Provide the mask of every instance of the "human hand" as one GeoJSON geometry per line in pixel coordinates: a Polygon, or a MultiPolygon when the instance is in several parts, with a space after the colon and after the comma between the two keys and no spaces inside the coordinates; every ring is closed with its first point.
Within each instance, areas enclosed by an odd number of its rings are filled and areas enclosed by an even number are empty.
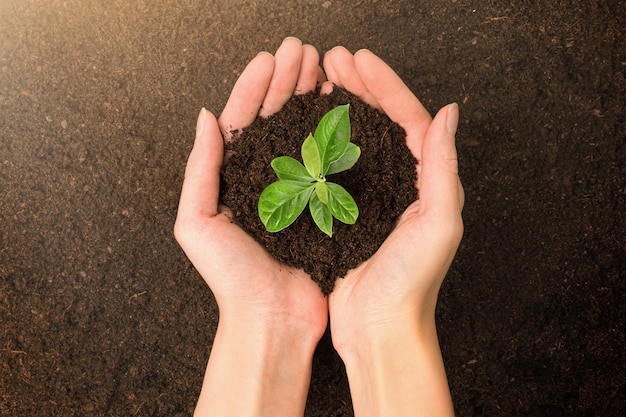
{"type": "Polygon", "coordinates": [[[250,62],[239,78],[219,119],[203,108],[198,119],[195,143],[188,160],[175,227],[175,236],[186,254],[212,290],[220,311],[220,320],[196,414],[209,411],[219,415],[227,409],[234,415],[298,415],[298,407],[303,409],[313,351],[326,328],[328,316],[327,302],[317,285],[304,272],[280,263],[267,253],[264,248],[235,224],[228,209],[218,206],[220,175],[224,152],[223,137],[232,139],[229,132],[247,127],[258,115],[266,117],[279,110],[293,95],[312,91],[323,78],[317,51],[294,38],[287,38],[273,56],[262,52],[250,62]],[[256,372],[265,376],[265,380],[251,376],[256,372]],[[246,400],[249,393],[256,395],[246,400]],[[288,394],[295,390],[294,397],[288,394]]]}
{"type": "Polygon", "coordinates": [[[222,315],[230,316],[245,312],[259,319],[276,321],[279,310],[296,315],[300,312],[308,314],[314,313],[314,317],[299,317],[314,327],[325,327],[325,303],[317,286],[302,272],[279,263],[264,250],[258,243],[232,222],[231,215],[227,208],[218,206],[219,192],[219,178],[224,152],[222,135],[231,141],[230,133],[248,126],[258,115],[266,117],[278,111],[293,95],[313,91],[320,77],[319,56],[314,47],[302,44],[296,38],[287,38],[273,57],[268,53],[261,53],[252,60],[241,74],[218,121],[211,113],[203,109],[198,119],[196,141],[188,161],[174,234],[187,255],[213,292],[222,315]],[[284,307],[297,292],[297,309],[284,307]]]}
{"type": "MultiPolygon", "coordinates": [[[[338,281],[329,299],[330,322],[333,344],[346,363],[352,391],[356,415],[413,415],[417,411],[406,398],[413,398],[426,415],[451,414],[451,404],[437,340],[434,317],[438,291],[458,247],[463,231],[461,213],[465,196],[458,175],[458,167],[454,138],[458,121],[458,108],[455,104],[444,107],[433,120],[418,100],[392,69],[370,51],[362,50],[353,55],[344,48],[338,47],[327,53],[324,59],[324,68],[329,82],[346,89],[380,110],[406,130],[408,147],[417,160],[419,199],[409,206],[388,238],[373,256],[338,281]]],[[[326,92],[332,87],[327,83],[321,91],[326,92]]]]}

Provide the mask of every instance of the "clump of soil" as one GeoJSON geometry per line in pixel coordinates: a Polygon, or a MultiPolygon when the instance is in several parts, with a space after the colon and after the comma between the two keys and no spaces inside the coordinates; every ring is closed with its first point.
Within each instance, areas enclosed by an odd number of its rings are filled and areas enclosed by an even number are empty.
{"type": "Polygon", "coordinates": [[[344,90],[335,88],[332,94],[322,95],[316,92],[294,97],[277,113],[267,119],[259,118],[243,131],[237,139],[227,144],[226,151],[230,156],[222,174],[221,201],[233,211],[237,223],[248,233],[260,242],[277,259],[289,265],[304,269],[327,295],[331,292],[337,278],[344,277],[347,272],[372,256],[392,230],[400,214],[417,198],[416,179],[416,161],[406,146],[404,130],[385,115],[344,90]],[[332,239],[317,228],[307,208],[291,226],[277,233],[267,232],[258,215],[257,206],[259,197],[264,188],[277,179],[269,163],[276,157],[286,155],[301,161],[300,149],[303,141],[315,128],[324,114],[336,106],[350,103],[351,141],[361,147],[361,157],[355,166],[349,170],[330,176],[329,180],[344,186],[354,198],[359,208],[360,213],[355,225],[346,225],[334,219],[332,239]]]}

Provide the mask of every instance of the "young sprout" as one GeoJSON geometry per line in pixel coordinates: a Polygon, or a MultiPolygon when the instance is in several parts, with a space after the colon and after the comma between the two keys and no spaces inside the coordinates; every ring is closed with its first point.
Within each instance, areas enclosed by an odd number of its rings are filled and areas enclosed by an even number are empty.
{"type": "Polygon", "coordinates": [[[279,179],[264,189],[258,202],[258,213],[268,232],[277,232],[291,225],[308,205],[316,225],[326,234],[332,238],[333,217],[346,224],[354,224],[359,214],[357,205],[352,196],[341,186],[326,180],[326,176],[347,170],[354,166],[360,156],[360,148],[350,141],[350,133],[349,104],[337,107],[325,114],[317,126],[314,134],[309,134],[302,144],[301,153],[304,165],[294,158],[287,156],[280,156],[271,161],[271,165],[279,179]]]}

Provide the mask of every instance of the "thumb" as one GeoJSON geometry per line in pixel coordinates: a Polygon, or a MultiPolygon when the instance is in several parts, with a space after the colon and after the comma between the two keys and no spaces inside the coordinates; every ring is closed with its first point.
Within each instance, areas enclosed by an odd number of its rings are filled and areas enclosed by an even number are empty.
{"type": "Polygon", "coordinates": [[[177,224],[186,224],[191,225],[204,216],[212,217],[218,213],[220,171],[223,159],[223,145],[222,136],[215,116],[203,108],[199,114],[196,130],[196,138],[186,166],[185,175],[178,209],[177,224]]]}
{"type": "Polygon", "coordinates": [[[463,207],[464,193],[458,175],[458,163],[455,138],[459,117],[459,109],[457,104],[453,103],[441,109],[436,116],[428,130],[422,145],[422,153],[420,187],[420,206],[425,210],[447,222],[459,216],[463,207]]]}

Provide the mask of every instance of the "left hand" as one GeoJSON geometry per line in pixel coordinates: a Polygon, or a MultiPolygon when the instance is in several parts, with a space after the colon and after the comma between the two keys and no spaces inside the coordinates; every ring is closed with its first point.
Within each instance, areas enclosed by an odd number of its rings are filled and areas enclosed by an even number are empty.
{"type": "Polygon", "coordinates": [[[259,244],[234,223],[228,210],[218,206],[220,173],[224,152],[223,137],[229,137],[230,131],[245,129],[257,116],[267,117],[280,109],[293,95],[312,91],[322,79],[319,56],[315,48],[288,37],[273,56],[268,53],[259,53],[247,66],[237,81],[219,120],[203,109],[198,119],[195,143],[188,160],[175,227],[175,235],[186,254],[212,290],[220,310],[221,318],[236,322],[257,331],[272,323],[282,326],[295,320],[299,328],[306,329],[317,342],[325,330],[327,322],[327,303],[318,287],[304,272],[278,262],[259,244]]]}

